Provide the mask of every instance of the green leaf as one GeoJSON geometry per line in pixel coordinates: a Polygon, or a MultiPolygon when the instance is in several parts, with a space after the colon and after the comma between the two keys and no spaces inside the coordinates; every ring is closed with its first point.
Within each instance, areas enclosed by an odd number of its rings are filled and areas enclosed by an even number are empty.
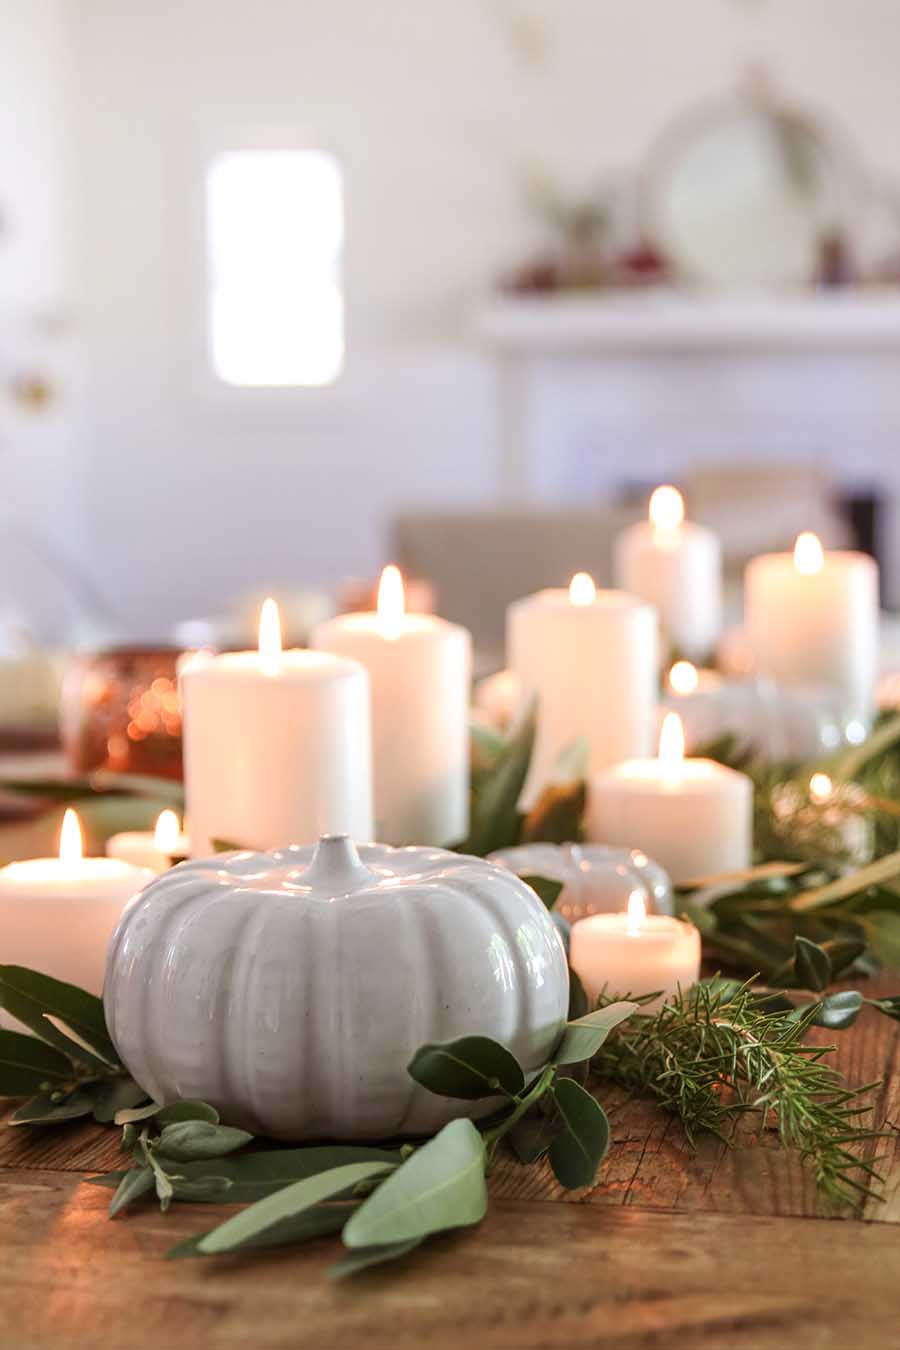
{"type": "MultiPolygon", "coordinates": [[[[201,1182],[209,1177],[224,1178],[230,1182],[228,1198],[230,1203],[248,1204],[280,1191],[289,1184],[350,1163],[379,1163],[383,1166],[397,1166],[400,1160],[400,1150],[386,1150],[350,1145],[324,1145],[297,1149],[268,1150],[234,1155],[225,1158],[186,1162],[178,1166],[178,1174],[187,1183],[201,1182]]],[[[175,1181],[176,1196],[180,1199],[195,1199],[194,1195],[183,1193],[183,1188],[175,1181]]]]}
{"type": "Polygon", "coordinates": [[[32,1098],[16,1110],[9,1118],[7,1123],[11,1126],[26,1125],[52,1125],[62,1123],[91,1114],[93,1107],[93,1098],[88,1092],[77,1089],[64,1096],[58,1101],[53,1100],[54,1094],[42,1093],[32,1098]]]}
{"type": "Polygon", "coordinates": [[[365,1201],[348,1222],[343,1231],[343,1242],[352,1249],[403,1242],[435,1232],[481,1222],[488,1206],[484,1171],[485,1153],[482,1137],[469,1119],[457,1119],[449,1123],[431,1140],[415,1152],[365,1201]]]}
{"type": "Polygon", "coordinates": [[[223,1203],[232,1201],[231,1190],[232,1183],[227,1177],[220,1175],[211,1175],[194,1179],[188,1179],[179,1174],[169,1174],[175,1198],[188,1201],[204,1203],[223,1203]]]}
{"type": "Polygon", "coordinates": [[[57,1017],[50,1013],[45,1013],[44,1020],[69,1043],[64,1047],[61,1042],[59,1047],[73,1058],[82,1060],[92,1065],[99,1067],[102,1071],[116,1073],[122,1068],[115,1054],[109,1057],[61,1018],[57,1017]]]}
{"type": "Polygon", "coordinates": [[[608,1005],[577,1020],[569,1022],[559,1046],[552,1058],[553,1062],[562,1065],[579,1063],[589,1059],[599,1050],[613,1029],[639,1009],[638,1003],[623,1001],[608,1005]]]}
{"type": "Polygon", "coordinates": [[[590,1010],[590,1002],[580,978],[577,973],[570,966],[569,973],[569,996],[568,1017],[569,1021],[577,1021],[590,1010]]]}
{"type": "Polygon", "coordinates": [[[211,1123],[205,1120],[187,1119],[164,1125],[158,1143],[158,1153],[177,1162],[222,1157],[243,1147],[253,1139],[253,1134],[243,1130],[211,1123]]]}
{"type": "Polygon", "coordinates": [[[508,1049],[487,1037],[467,1036],[447,1043],[427,1044],[418,1049],[407,1067],[411,1076],[431,1092],[446,1097],[475,1100],[496,1095],[502,1091],[515,1096],[525,1088],[525,1075],[518,1062],[508,1049]]]}
{"type": "Polygon", "coordinates": [[[538,876],[526,876],[522,878],[537,894],[548,910],[552,911],[564,887],[565,883],[538,876]]]}
{"type": "Polygon", "coordinates": [[[27,1034],[0,1029],[0,1096],[10,1097],[29,1096],[40,1091],[46,1082],[69,1082],[72,1077],[72,1066],[67,1058],[47,1043],[27,1034]]]}
{"type": "Polygon", "coordinates": [[[797,934],[794,939],[794,955],[793,962],[796,979],[799,987],[819,992],[825,989],[831,981],[832,973],[831,963],[827,952],[820,946],[797,934]]]}
{"type": "MultiPolygon", "coordinates": [[[[324,1203],[275,1223],[270,1227],[241,1243],[241,1251],[265,1249],[296,1243],[337,1232],[344,1226],[352,1207],[346,1203],[324,1203]]],[[[202,1257],[208,1255],[201,1245],[215,1230],[191,1236],[167,1252],[168,1259],[178,1259],[202,1257]]],[[[229,1193],[229,1200],[234,1197],[229,1193]]]]}
{"type": "Polygon", "coordinates": [[[802,891],[789,901],[790,908],[798,912],[806,912],[825,907],[855,895],[871,886],[879,885],[892,879],[900,873],[900,850],[878,860],[854,872],[849,873],[812,890],[802,891]]]}
{"type": "Polygon", "coordinates": [[[895,968],[900,967],[900,916],[885,910],[871,911],[862,921],[872,948],[878,961],[885,966],[895,968]]]}
{"type": "Polygon", "coordinates": [[[553,1141],[565,1127],[556,1112],[548,1113],[536,1107],[531,1110],[511,1127],[505,1136],[520,1162],[527,1165],[537,1161],[546,1154],[553,1141]]]}
{"type": "Polygon", "coordinates": [[[492,767],[481,778],[472,799],[470,833],[465,842],[459,845],[458,851],[481,856],[518,842],[521,822],[518,804],[527,776],[533,748],[536,728],[536,706],[533,701],[492,767]]]}
{"type": "Polygon", "coordinates": [[[845,971],[849,969],[853,964],[866,951],[866,943],[863,939],[847,938],[839,938],[823,942],[820,947],[828,954],[831,965],[832,978],[836,979],[845,971]]]}
{"type": "Polygon", "coordinates": [[[75,986],[21,966],[0,965],[0,1006],[42,1038],[67,1054],[76,1053],[70,1040],[47,1020],[48,1013],[64,1021],[90,1044],[97,1047],[106,1062],[118,1065],[118,1056],[107,1032],[101,999],[75,986]]]}
{"type": "Polygon", "coordinates": [[[857,991],[841,991],[828,996],[820,1001],[813,1024],[831,1029],[842,1030],[850,1026],[855,1020],[864,1002],[862,994],[857,991]]]}
{"type": "Polygon", "coordinates": [[[873,1001],[873,1006],[877,1008],[883,1014],[896,1020],[900,1020],[900,994],[873,1001]]]}
{"type": "Polygon", "coordinates": [[[236,1250],[255,1240],[278,1224],[301,1215],[321,1201],[350,1190],[360,1183],[382,1174],[386,1164],[374,1162],[360,1162],[337,1167],[287,1186],[236,1214],[202,1237],[197,1245],[199,1252],[209,1255],[236,1250]]]}
{"type": "Polygon", "coordinates": [[[607,1117],[598,1102],[571,1078],[561,1078],[554,1084],[553,1093],[555,1101],[565,1124],[565,1132],[557,1137],[550,1146],[549,1159],[556,1178],[566,1189],[576,1189],[594,1184],[598,1168],[608,1150],[610,1133],[607,1117]]]}
{"type": "Polygon", "coordinates": [[[587,787],[583,781],[552,784],[545,787],[522,823],[521,838],[523,843],[547,842],[561,844],[579,841],[582,837],[582,825],[586,804],[587,787]]]}
{"type": "Polygon", "coordinates": [[[191,1099],[185,1099],[166,1106],[153,1102],[137,1108],[126,1108],[116,1112],[115,1121],[116,1125],[124,1125],[154,1118],[159,1123],[186,1121],[204,1121],[214,1125],[219,1123],[219,1113],[215,1108],[204,1102],[191,1099]]]}
{"type": "Polygon", "coordinates": [[[403,1257],[421,1245],[423,1238],[414,1238],[407,1241],[377,1245],[354,1250],[347,1254],[343,1259],[329,1267],[327,1273],[330,1278],[336,1280],[350,1276],[370,1267],[403,1257]]]}
{"type": "Polygon", "coordinates": [[[122,1178],[109,1206],[109,1217],[114,1217],[122,1210],[144,1195],[154,1190],[154,1172],[150,1166],[142,1166],[130,1169],[122,1178]]]}
{"type": "Polygon", "coordinates": [[[246,846],[228,840],[217,838],[213,838],[211,842],[214,854],[229,852],[241,852],[246,851],[246,846]]]}
{"type": "Polygon", "coordinates": [[[93,1113],[95,1121],[102,1124],[112,1123],[117,1112],[134,1107],[147,1099],[147,1092],[129,1076],[121,1076],[103,1081],[93,1086],[90,1092],[94,1102],[93,1113]]]}

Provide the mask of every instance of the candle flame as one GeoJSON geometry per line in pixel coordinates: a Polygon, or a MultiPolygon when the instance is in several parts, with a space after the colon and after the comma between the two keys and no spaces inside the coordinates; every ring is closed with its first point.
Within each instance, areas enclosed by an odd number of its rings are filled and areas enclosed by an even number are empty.
{"type": "Polygon", "coordinates": [[[683,725],[681,719],[676,712],[668,712],[664,718],[660,734],[658,758],[661,764],[668,769],[677,768],[683,762],[685,749],[685,739],[683,725]]]}
{"type": "Polygon", "coordinates": [[[64,814],[60,835],[59,846],[59,857],[61,861],[68,863],[79,861],[83,856],[83,843],[82,832],[78,816],[72,808],[67,808],[64,814]]]}
{"type": "Polygon", "coordinates": [[[167,809],[161,812],[157,819],[154,834],[154,847],[163,853],[172,853],[176,846],[180,828],[178,817],[173,810],[167,809]]]}
{"type": "Polygon", "coordinates": [[[670,485],[663,485],[655,489],[650,498],[649,507],[649,519],[654,528],[664,530],[676,530],[682,523],[685,516],[684,500],[678,489],[670,485]]]}
{"type": "Polygon", "coordinates": [[[688,694],[694,692],[699,686],[699,675],[696,667],[689,661],[683,660],[675,663],[669,673],[669,684],[672,691],[678,694],[688,694]]]}
{"type": "Polygon", "coordinates": [[[628,897],[627,910],[627,931],[629,935],[635,936],[640,935],[645,926],[646,916],[646,905],[643,895],[638,891],[632,891],[628,897]]]}
{"type": "Polygon", "coordinates": [[[587,606],[592,605],[596,597],[596,585],[592,577],[587,572],[578,572],[572,578],[569,589],[569,599],[572,604],[578,606],[587,606]]]}
{"type": "Polygon", "coordinates": [[[403,580],[400,570],[396,565],[390,564],[383,569],[378,589],[377,608],[379,627],[383,636],[389,639],[396,639],[401,634],[405,612],[405,596],[403,580]]]}
{"type": "Polygon", "coordinates": [[[833,788],[832,780],[828,775],[822,772],[812,773],[809,783],[809,793],[812,800],[820,804],[826,802],[831,795],[833,788]]]}
{"type": "Polygon", "coordinates": [[[821,543],[817,535],[811,532],[803,532],[797,538],[794,550],[794,565],[797,571],[804,575],[814,575],[821,571],[824,565],[824,555],[821,543]]]}
{"type": "Polygon", "coordinates": [[[280,614],[276,602],[270,597],[265,600],[260,611],[258,644],[261,668],[265,674],[272,675],[277,673],[281,664],[282,650],[282,640],[280,614]]]}

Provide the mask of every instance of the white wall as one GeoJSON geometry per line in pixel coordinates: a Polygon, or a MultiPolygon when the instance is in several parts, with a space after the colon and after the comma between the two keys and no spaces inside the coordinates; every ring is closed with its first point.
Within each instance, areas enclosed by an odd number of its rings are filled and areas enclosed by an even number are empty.
{"type": "Polygon", "coordinates": [[[834,113],[876,166],[899,173],[900,7],[888,0],[629,0],[255,0],[71,0],[75,135],[79,146],[80,328],[88,373],[85,485],[92,566],[136,631],[161,628],[179,616],[219,609],[238,588],[334,579],[377,564],[386,512],[405,501],[481,501],[496,490],[491,368],[466,335],[466,313],[487,278],[519,253],[533,232],[519,189],[527,165],[552,167],[571,188],[638,159],[669,116],[696,97],[728,88],[747,59],[766,58],[794,94],[834,113]],[[307,127],[343,161],[346,188],[349,352],[346,375],[335,389],[221,398],[205,381],[197,323],[201,300],[197,194],[205,149],[228,142],[229,129],[269,123],[307,127]],[[543,24],[547,60],[533,64],[509,38],[516,15],[543,24]]]}

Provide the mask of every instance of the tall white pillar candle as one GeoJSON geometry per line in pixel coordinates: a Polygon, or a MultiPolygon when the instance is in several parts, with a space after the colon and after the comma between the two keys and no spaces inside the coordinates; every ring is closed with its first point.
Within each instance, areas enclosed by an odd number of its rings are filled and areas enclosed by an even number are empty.
{"type": "Polygon", "coordinates": [[[372,838],[371,747],[368,678],[359,663],[318,652],[281,649],[277,608],[268,600],[261,615],[259,651],[231,653],[189,663],[182,671],[180,681],[183,704],[186,805],[191,823],[191,856],[202,857],[212,853],[218,838],[257,849],[314,842],[323,834],[344,833],[361,842],[372,838]]]}
{"type": "Polygon", "coordinates": [[[655,606],[658,611],[662,635],[677,652],[696,661],[707,657],[714,649],[722,628],[722,554],[720,541],[712,531],[684,519],[684,504],[680,493],[672,486],[657,487],[650,499],[649,519],[626,528],[616,539],[613,552],[615,585],[655,606]]]}
{"type": "Polygon", "coordinates": [[[512,604],[507,611],[507,655],[509,667],[520,677],[525,693],[538,699],[538,731],[524,799],[532,800],[548,780],[556,756],[579,737],[587,739],[592,773],[625,759],[649,754],[653,743],[658,663],[657,619],[654,609],[619,591],[597,590],[590,577],[582,573],[575,576],[569,589],[547,589],[512,604]]]}
{"type": "Polygon", "coordinates": [[[696,877],[745,868],[750,864],[752,843],[753,787],[749,777],[708,759],[684,759],[684,733],[678,714],[668,713],[663,723],[658,758],[629,760],[597,775],[589,782],[586,827],[589,840],[640,849],[659,862],[676,885],[696,877]]]}
{"type": "Polygon", "coordinates": [[[631,896],[626,913],[593,915],[573,924],[570,939],[570,966],[577,973],[592,1003],[604,989],[607,994],[640,996],[659,991],[659,998],[643,1006],[643,1012],[652,1011],[679,990],[686,991],[698,981],[701,958],[700,934],[693,925],[666,915],[647,915],[640,893],[631,896]]]}
{"type": "Polygon", "coordinates": [[[341,615],[318,626],[312,634],[313,647],[357,660],[366,668],[370,680],[372,708],[375,818],[377,839],[390,844],[443,845],[461,842],[467,836],[469,821],[469,713],[471,674],[471,639],[467,630],[430,615],[404,612],[403,583],[397,568],[386,567],[379,590],[377,612],[341,615]]]}
{"type": "Polygon", "coordinates": [[[100,995],[102,988],[108,942],[127,902],[153,879],[154,873],[118,859],[83,857],[80,827],[75,813],[68,809],[63,822],[58,857],[13,862],[0,869],[0,963],[27,966],[100,995]]]}
{"type": "Polygon", "coordinates": [[[879,627],[878,567],[872,558],[859,552],[823,550],[815,534],[800,534],[793,553],[769,554],[752,559],[745,572],[745,626],[757,673],[783,683],[828,685],[843,692],[854,715],[867,722],[874,711],[878,669],[879,627]]]}

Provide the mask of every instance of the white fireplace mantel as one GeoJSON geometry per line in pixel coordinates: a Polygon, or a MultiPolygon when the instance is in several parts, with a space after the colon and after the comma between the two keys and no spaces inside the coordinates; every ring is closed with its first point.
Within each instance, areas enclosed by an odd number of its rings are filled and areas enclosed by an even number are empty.
{"type": "Polygon", "coordinates": [[[900,287],[893,289],[856,289],[766,293],[707,293],[654,288],[602,293],[576,293],[529,297],[495,297],[485,304],[477,315],[477,330],[481,338],[499,353],[545,355],[582,352],[665,351],[769,351],[805,349],[819,351],[900,349],[900,287]]]}

